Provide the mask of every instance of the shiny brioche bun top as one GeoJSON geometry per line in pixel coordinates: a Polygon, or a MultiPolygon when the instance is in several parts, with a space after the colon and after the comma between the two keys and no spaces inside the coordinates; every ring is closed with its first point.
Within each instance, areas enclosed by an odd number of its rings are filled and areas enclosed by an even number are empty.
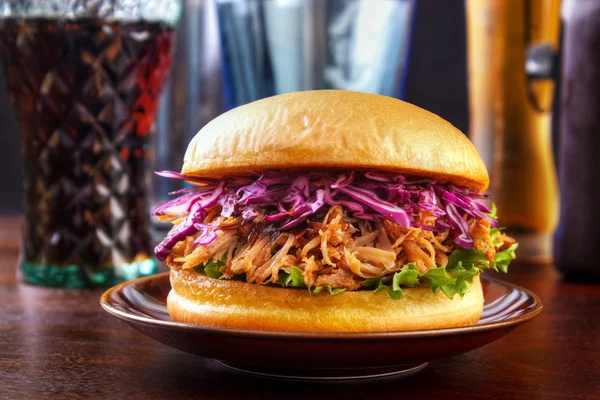
{"type": "Polygon", "coordinates": [[[474,147],[464,134],[447,121],[436,115],[411,104],[387,96],[340,90],[319,90],[290,93],[263,99],[233,109],[212,120],[193,138],[186,152],[182,172],[191,175],[205,177],[241,176],[270,169],[298,170],[319,168],[332,169],[378,170],[431,178],[441,183],[451,183],[480,191],[488,187],[489,179],[484,163],[474,147]]]}

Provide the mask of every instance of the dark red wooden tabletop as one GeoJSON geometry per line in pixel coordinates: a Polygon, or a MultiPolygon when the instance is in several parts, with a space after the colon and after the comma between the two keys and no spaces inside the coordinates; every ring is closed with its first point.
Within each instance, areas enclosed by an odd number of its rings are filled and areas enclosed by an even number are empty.
{"type": "Polygon", "coordinates": [[[541,315],[493,344],[460,356],[434,362],[421,372],[402,378],[383,378],[364,381],[324,383],[297,382],[253,377],[228,370],[209,360],[183,353],[154,342],[103,311],[99,304],[100,290],[78,291],[40,288],[19,283],[15,272],[18,259],[19,222],[14,218],[0,218],[0,399],[80,398],[149,399],[178,398],[229,399],[253,398],[368,399],[432,398],[441,399],[600,399],[600,284],[564,283],[550,265],[515,264],[503,279],[531,289],[541,297],[545,307],[541,315]]]}

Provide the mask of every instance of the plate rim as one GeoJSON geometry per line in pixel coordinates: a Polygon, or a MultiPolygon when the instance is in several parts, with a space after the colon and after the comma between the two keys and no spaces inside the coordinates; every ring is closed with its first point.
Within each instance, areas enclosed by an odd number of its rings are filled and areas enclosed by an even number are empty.
{"type": "Polygon", "coordinates": [[[533,299],[533,309],[521,315],[508,318],[504,320],[488,322],[482,324],[438,329],[406,331],[380,332],[306,332],[268,331],[226,328],[188,324],[171,321],[166,321],[154,318],[132,314],[115,307],[109,299],[114,291],[121,291],[125,287],[149,280],[168,279],[169,271],[124,282],[110,288],[103,293],[100,299],[100,304],[105,311],[121,320],[153,327],[159,327],[174,330],[192,331],[196,333],[205,335],[270,339],[285,339],[290,340],[309,339],[328,340],[351,339],[358,340],[415,339],[453,335],[472,334],[510,327],[516,327],[534,318],[540,314],[544,307],[542,302],[538,295],[531,291],[515,284],[496,278],[481,275],[481,279],[524,292],[533,299]]]}

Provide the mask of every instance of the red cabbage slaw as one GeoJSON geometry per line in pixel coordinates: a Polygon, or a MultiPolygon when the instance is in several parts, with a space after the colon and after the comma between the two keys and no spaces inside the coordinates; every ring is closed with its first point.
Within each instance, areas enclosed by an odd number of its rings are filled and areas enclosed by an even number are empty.
{"type": "Polygon", "coordinates": [[[300,225],[326,205],[340,205],[354,218],[372,221],[388,219],[404,228],[416,227],[441,232],[450,229],[454,234],[454,243],[465,249],[472,249],[474,240],[470,235],[466,216],[488,220],[493,227],[498,227],[498,222],[490,216],[488,207],[479,201],[486,196],[462,187],[451,185],[441,185],[430,179],[408,179],[404,175],[376,172],[359,173],[355,172],[343,173],[325,172],[293,173],[282,171],[269,171],[257,177],[249,178],[240,177],[217,179],[188,176],[172,171],[159,171],[158,175],[169,178],[184,180],[197,185],[170,193],[179,196],[158,206],[152,213],[156,216],[184,217],[155,248],[156,257],[162,261],[170,254],[174,245],[188,236],[200,233],[193,243],[200,245],[208,245],[216,239],[218,230],[235,228],[239,225],[248,223],[258,216],[258,208],[265,212],[264,220],[273,224],[280,230],[285,231],[300,225]],[[218,203],[222,206],[220,216],[237,218],[240,222],[223,226],[215,226],[203,223],[208,209],[218,203]],[[420,209],[431,211],[436,220],[434,226],[421,225],[414,219],[420,209]]]}

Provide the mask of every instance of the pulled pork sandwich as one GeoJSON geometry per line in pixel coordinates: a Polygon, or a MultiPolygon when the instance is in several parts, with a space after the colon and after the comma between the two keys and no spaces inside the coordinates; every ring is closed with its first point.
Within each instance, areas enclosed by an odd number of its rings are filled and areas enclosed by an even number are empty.
{"type": "Polygon", "coordinates": [[[168,235],[156,248],[156,256],[169,264],[172,289],[168,297],[168,310],[174,321],[212,326],[263,330],[316,332],[389,331],[442,328],[472,324],[480,318],[484,299],[478,273],[487,268],[505,272],[518,244],[499,229],[494,212],[481,202],[489,180],[484,164],[470,141],[458,130],[440,117],[400,100],[371,94],[332,90],[291,93],[264,99],[229,111],[210,122],[193,139],[186,152],[182,173],[163,171],[158,175],[188,181],[192,186],[172,193],[179,196],[155,209],[154,214],[175,224],[168,235]]]}

